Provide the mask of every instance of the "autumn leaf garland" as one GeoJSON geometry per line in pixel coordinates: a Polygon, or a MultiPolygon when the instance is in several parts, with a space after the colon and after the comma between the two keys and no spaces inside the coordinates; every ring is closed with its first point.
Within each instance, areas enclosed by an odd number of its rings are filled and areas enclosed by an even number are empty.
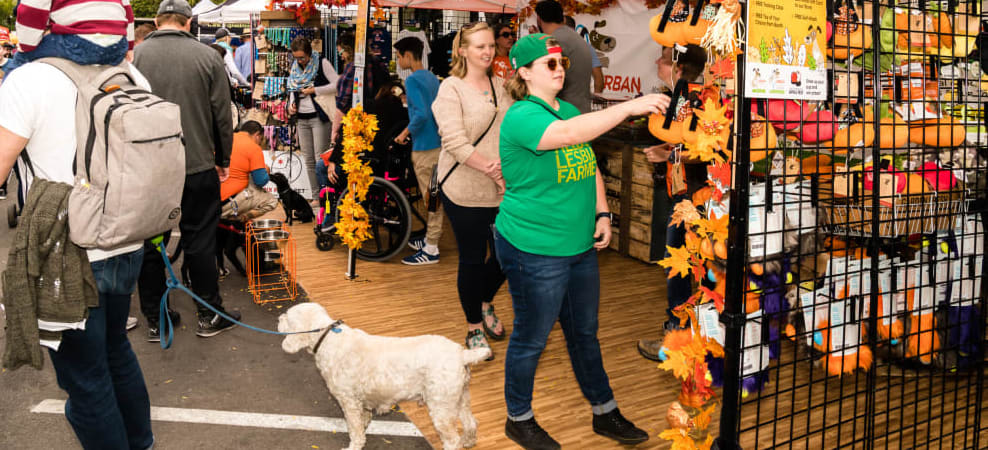
{"type": "Polygon", "coordinates": [[[371,143],[379,128],[376,117],[363,111],[362,104],[352,108],[343,119],[343,163],[342,167],[347,174],[349,188],[339,207],[339,221],[336,225],[336,233],[347,247],[354,250],[361,248],[363,242],[371,237],[367,212],[360,203],[365,200],[369,188],[373,181],[373,170],[359,157],[360,153],[372,150],[371,143]]]}

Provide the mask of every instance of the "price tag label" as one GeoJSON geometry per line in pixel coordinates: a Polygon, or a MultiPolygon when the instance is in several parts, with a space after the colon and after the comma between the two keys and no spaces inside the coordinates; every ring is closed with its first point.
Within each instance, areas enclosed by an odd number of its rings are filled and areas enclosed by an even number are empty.
{"type": "Polygon", "coordinates": [[[725,345],[726,329],[724,325],[719,320],[719,316],[713,303],[706,303],[696,306],[696,312],[700,327],[700,333],[704,336],[713,339],[721,345],[725,345]]]}

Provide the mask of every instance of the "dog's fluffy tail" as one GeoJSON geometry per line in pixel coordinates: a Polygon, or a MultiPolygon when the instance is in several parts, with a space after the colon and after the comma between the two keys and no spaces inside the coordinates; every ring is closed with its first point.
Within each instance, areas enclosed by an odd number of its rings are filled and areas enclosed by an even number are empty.
{"type": "Polygon", "coordinates": [[[490,356],[491,352],[491,348],[477,348],[473,349],[464,349],[462,353],[463,360],[466,365],[472,365],[484,360],[490,356]]]}

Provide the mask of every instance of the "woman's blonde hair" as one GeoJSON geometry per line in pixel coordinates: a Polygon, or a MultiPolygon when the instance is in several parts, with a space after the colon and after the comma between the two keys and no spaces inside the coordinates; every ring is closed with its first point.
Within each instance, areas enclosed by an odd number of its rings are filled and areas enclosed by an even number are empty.
{"type": "MultiPolygon", "coordinates": [[[[486,30],[494,33],[488,24],[484,22],[475,22],[475,23],[464,25],[457,33],[452,44],[452,63],[450,71],[450,75],[460,78],[464,78],[467,73],[467,65],[466,58],[460,55],[458,49],[462,48],[466,49],[469,45],[470,36],[474,34],[486,30]]],[[[487,75],[491,76],[493,72],[490,65],[487,70],[487,75]]]]}
{"type": "MultiPolygon", "coordinates": [[[[505,82],[504,87],[507,93],[516,101],[524,99],[529,93],[526,81],[520,76],[519,71],[521,70],[515,70],[510,78],[505,82]]],[[[547,47],[551,47],[560,46],[559,42],[554,38],[550,37],[545,40],[547,47]]],[[[522,67],[531,69],[534,62],[533,61],[522,67]]]]}

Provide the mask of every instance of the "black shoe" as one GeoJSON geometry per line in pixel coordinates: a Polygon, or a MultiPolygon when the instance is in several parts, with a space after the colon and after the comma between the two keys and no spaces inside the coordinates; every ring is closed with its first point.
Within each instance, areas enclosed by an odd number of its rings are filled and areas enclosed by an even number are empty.
{"type": "MultiPolygon", "coordinates": [[[[160,331],[159,327],[160,323],[157,319],[152,320],[148,320],[148,325],[147,342],[160,342],[160,331]]],[[[179,325],[181,321],[181,316],[177,311],[169,310],[168,313],[171,319],[173,329],[179,325]]]]}
{"type": "MultiPolygon", "coordinates": [[[[233,328],[236,326],[236,323],[230,321],[215,313],[211,315],[200,315],[196,335],[200,337],[211,337],[233,328]]],[[[226,314],[238,321],[241,319],[241,314],[236,311],[225,311],[226,314]]]]}
{"type": "Polygon", "coordinates": [[[649,437],[647,433],[637,427],[621,415],[618,409],[616,408],[608,413],[600,415],[593,415],[593,431],[598,434],[615,440],[624,445],[632,445],[647,441],[649,437]]]}
{"type": "Polygon", "coordinates": [[[536,421],[533,417],[524,421],[517,421],[507,420],[505,426],[505,433],[507,437],[522,447],[527,450],[556,450],[561,448],[560,444],[553,439],[536,421]]]}

